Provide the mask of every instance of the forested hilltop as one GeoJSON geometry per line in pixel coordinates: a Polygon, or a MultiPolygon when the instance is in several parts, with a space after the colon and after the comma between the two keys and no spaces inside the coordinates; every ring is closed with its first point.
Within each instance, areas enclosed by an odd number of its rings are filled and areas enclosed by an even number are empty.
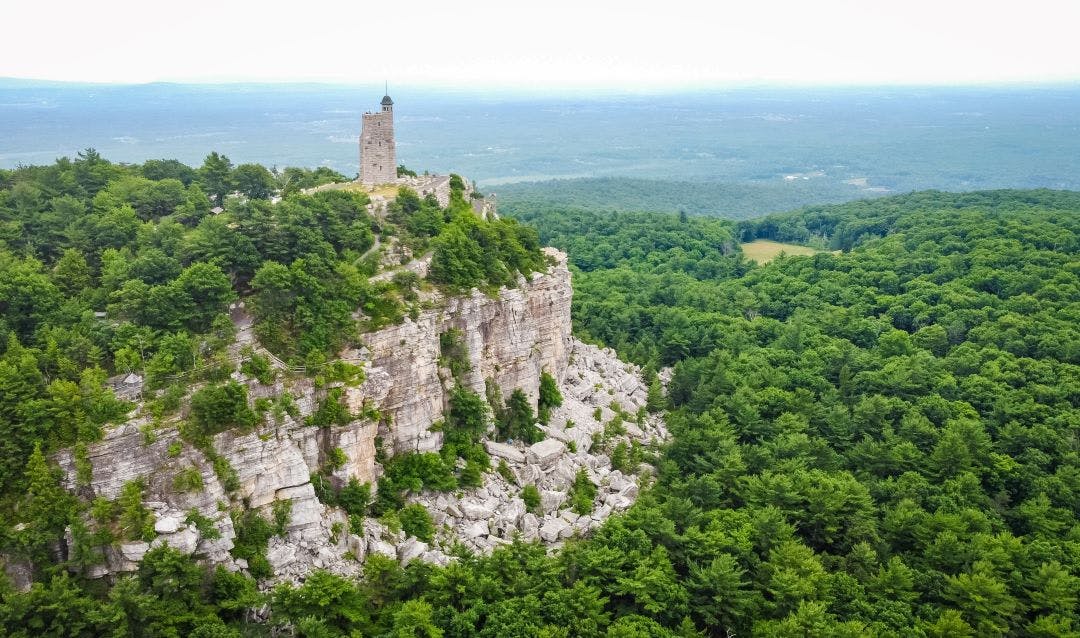
{"type": "Polygon", "coordinates": [[[602,212],[623,212],[646,211],[671,212],[686,211],[692,214],[708,215],[731,219],[745,219],[771,212],[793,209],[809,202],[818,203],[841,202],[868,195],[867,191],[854,185],[816,179],[774,180],[748,180],[736,182],[700,182],[612,177],[597,177],[513,183],[489,187],[498,193],[503,210],[512,215],[525,214],[541,209],[564,208],[602,212]]]}
{"type": "MultiPolygon", "coordinates": [[[[148,553],[137,574],[120,579],[108,590],[66,575],[63,565],[45,569],[29,593],[0,589],[0,625],[13,635],[261,636],[286,627],[293,636],[1067,636],[1080,634],[1080,194],[1036,190],[949,195],[940,192],[813,208],[736,225],[733,221],[630,212],[611,215],[540,208],[518,217],[539,228],[541,241],[567,250],[575,269],[574,329],[658,373],[672,366],[666,399],[657,377],[649,396],[654,408],[667,407],[672,438],[653,483],[629,512],[611,519],[591,537],[548,557],[542,546],[513,543],[488,557],[464,556],[445,568],[368,558],[365,577],[357,582],[318,572],[302,584],[259,594],[250,578],[207,569],[164,548],[148,553]],[[845,251],[779,259],[762,267],[743,259],[737,243],[756,236],[813,242],[845,251]],[[269,604],[269,621],[254,623],[252,610],[269,604]]],[[[8,334],[0,375],[4,385],[1,444],[20,441],[26,471],[13,467],[5,484],[4,542],[48,558],[50,542],[67,522],[45,452],[93,436],[118,408],[98,390],[118,348],[98,350],[92,301],[104,285],[104,250],[141,249],[167,220],[127,225],[134,229],[122,245],[102,244],[100,261],[67,257],[71,241],[110,236],[111,221],[91,225],[101,235],[76,233],[78,219],[100,220],[87,195],[53,241],[28,220],[50,217],[58,194],[27,200],[13,173],[0,174],[6,253],[0,294],[8,334]],[[50,292],[71,281],[87,282],[68,292],[50,292]],[[47,308],[30,303],[40,297],[53,299],[47,308]]],[[[205,216],[171,246],[198,246],[203,224],[232,220],[222,226],[236,234],[245,226],[238,211],[205,216]]],[[[259,278],[256,268],[226,276],[223,299],[245,292],[259,278]]],[[[328,343],[291,340],[292,355],[316,363],[328,343]]],[[[336,273],[362,255],[364,244],[334,249],[336,273]]],[[[213,335],[214,319],[156,329],[213,335]]],[[[124,299],[123,286],[107,289],[108,299],[124,299]]],[[[178,280],[193,266],[176,265],[178,280]]]]}

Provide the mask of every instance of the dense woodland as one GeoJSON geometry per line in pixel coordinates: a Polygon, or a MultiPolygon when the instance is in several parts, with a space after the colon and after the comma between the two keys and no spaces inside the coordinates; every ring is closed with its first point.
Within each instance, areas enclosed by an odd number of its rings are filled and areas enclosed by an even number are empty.
{"type": "MultiPolygon", "coordinates": [[[[60,571],[57,559],[76,569],[99,561],[95,546],[144,536],[147,511],[141,504],[142,487],[134,483],[116,503],[65,494],[49,456],[62,448],[73,448],[80,489],[89,483],[88,445],[100,439],[105,425],[124,420],[134,405],[117,399],[105,383],[110,377],[135,374],[143,379],[144,412],[154,419],[143,433],[148,441],[173,418],[194,383],[209,384],[190,397],[191,419],[180,428],[188,443],[204,450],[222,481],[230,483],[228,463],[212,453],[207,437],[230,427],[250,427],[270,412],[294,411],[285,394],[272,405],[250,406],[245,388],[227,380],[237,364],[230,350],[236,327],[229,306],[243,300],[261,344],[319,382],[356,374],[333,360],[360,332],[398,321],[421,310],[418,288],[440,286],[449,292],[514,284],[518,275],[546,267],[536,231],[510,220],[484,221],[475,215],[456,176],[448,208],[403,188],[381,219],[367,213],[367,194],[338,189],[304,194],[300,190],[344,178],[329,171],[289,168],[275,173],[255,163],[232,166],[227,158],[213,152],[197,170],[174,161],[149,161],[141,165],[115,165],[89,149],[73,161],[0,172],[0,438],[0,553],[33,563],[43,575],[60,571]],[[400,255],[432,255],[431,273],[424,282],[408,271],[378,282],[369,280],[385,258],[381,248],[393,244],[400,255]],[[64,552],[60,539],[70,525],[74,541],[64,552]],[[80,527],[87,518],[96,521],[93,530],[80,527]]],[[[242,368],[257,378],[271,373],[266,358],[248,353],[242,368]]],[[[197,473],[178,482],[194,490],[197,473]]],[[[328,422],[337,417],[319,412],[316,417],[328,422]]]]}
{"type": "Polygon", "coordinates": [[[604,212],[672,212],[685,211],[692,214],[714,216],[729,219],[744,219],[761,216],[764,212],[785,211],[810,203],[844,202],[867,194],[858,187],[836,182],[832,179],[817,178],[779,181],[770,173],[769,178],[731,182],[658,180],[620,177],[604,177],[548,180],[539,182],[521,182],[490,187],[499,195],[501,208],[512,215],[525,215],[540,210],[559,208],[604,212]]]}
{"type": "MultiPolygon", "coordinates": [[[[575,274],[574,330],[646,366],[655,389],[660,368],[673,366],[667,399],[653,391],[652,409],[667,409],[673,439],[658,462],[655,481],[629,512],[551,556],[538,544],[515,543],[486,557],[465,555],[446,568],[369,557],[359,582],[317,572],[302,584],[259,593],[251,578],[205,567],[164,548],[148,553],[138,572],[108,587],[68,575],[67,565],[51,564],[48,550],[76,507],[58,486],[46,452],[94,438],[123,409],[100,387],[103,377],[138,359],[146,367],[175,335],[213,335],[222,306],[237,295],[258,295],[267,260],[279,264],[273,280],[327,282],[334,296],[358,283],[341,304],[370,302],[362,257],[375,231],[352,194],[287,198],[276,206],[237,198],[222,215],[210,215],[205,165],[187,185],[177,176],[179,202],[162,217],[114,193],[139,170],[84,157],[52,167],[0,173],[4,252],[0,299],[7,344],[0,362],[4,511],[0,532],[6,549],[37,559],[39,581],[24,595],[0,586],[0,625],[14,636],[259,636],[278,631],[297,636],[1080,636],[1080,194],[1052,192],[931,193],[803,210],[744,223],[664,214],[587,212],[541,207],[518,217],[539,229],[541,241],[568,250],[575,274]],[[763,268],[742,259],[737,241],[757,237],[813,242],[844,251],[778,259],[763,268]],[[138,314],[152,293],[190,297],[190,313],[167,318],[138,314]],[[263,238],[244,223],[257,211],[276,216],[275,229],[304,214],[285,238],[263,238]],[[148,347],[119,336],[127,327],[150,334],[148,347]],[[97,321],[92,312],[103,304],[122,324],[97,321]],[[321,272],[307,270],[312,254],[330,263],[321,272]],[[136,269],[145,255],[171,266],[136,269]],[[269,619],[256,623],[252,610],[268,604],[269,619]]],[[[533,237],[513,223],[489,235],[504,238],[508,256],[489,266],[454,233],[482,244],[483,235],[450,209],[426,232],[417,220],[409,240],[433,248],[445,264],[444,286],[498,285],[509,269],[534,267],[533,237]]],[[[302,337],[337,315],[330,311],[282,329],[281,353],[316,364],[336,343],[302,337]]],[[[404,197],[400,228],[426,215],[404,197]]],[[[284,312],[265,316],[272,330],[284,312]]]]}

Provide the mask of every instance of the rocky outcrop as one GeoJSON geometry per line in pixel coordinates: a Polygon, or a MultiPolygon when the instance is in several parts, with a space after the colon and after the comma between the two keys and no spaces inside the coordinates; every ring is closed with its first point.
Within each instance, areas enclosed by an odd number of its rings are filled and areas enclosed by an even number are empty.
{"type": "Polygon", "coordinates": [[[511,541],[515,535],[552,544],[594,529],[612,514],[626,509],[637,499],[639,467],[630,469],[629,474],[611,467],[610,451],[621,443],[649,446],[668,438],[664,423],[657,415],[643,415],[647,391],[637,368],[619,361],[613,352],[573,340],[562,387],[563,405],[553,411],[548,425],[542,427],[547,438],[530,446],[490,442],[485,443],[494,466],[504,460],[512,481],[495,472],[486,475],[483,486],[459,495],[430,493],[413,499],[426,507],[441,530],[436,546],[450,547],[456,540],[475,550],[485,551],[511,541]],[[598,489],[591,513],[577,515],[568,507],[568,490],[581,469],[598,489]],[[530,513],[520,495],[526,485],[535,485],[542,496],[539,509],[530,513]],[[620,426],[611,424],[629,413],[636,416],[620,426]]]}
{"type": "Polygon", "coordinates": [[[440,335],[454,328],[461,334],[468,352],[470,366],[462,381],[483,396],[486,379],[491,379],[506,393],[520,387],[533,401],[537,399],[540,375],[545,369],[559,380],[567,367],[571,335],[570,312],[572,289],[564,254],[548,248],[547,254],[554,262],[546,274],[535,273],[530,280],[520,280],[518,288],[501,290],[496,298],[474,290],[471,295],[438,300],[439,307],[421,311],[419,318],[363,336],[364,347],[353,356],[368,362],[364,384],[347,392],[350,404],[358,407],[365,399],[373,402],[386,417],[381,434],[393,453],[438,450],[442,437],[428,427],[440,418],[447,404],[448,375],[440,369],[440,335]]]}
{"type": "MultiPolygon", "coordinates": [[[[297,408],[296,416],[268,416],[264,424],[248,432],[226,431],[211,438],[210,449],[197,449],[180,438],[176,421],[156,424],[137,411],[131,420],[110,430],[87,451],[93,474],[90,485],[77,485],[74,455],[63,451],[56,459],[67,474],[68,487],[88,496],[116,499],[129,481],[143,482],[145,503],[154,516],[154,539],[117,542],[104,549],[104,562],[87,570],[91,577],[132,570],[147,551],[164,544],[236,570],[248,569],[245,561],[230,557],[236,532],[230,510],[255,509],[272,519],[274,510],[288,513],[283,535],[272,537],[266,554],[277,579],[296,579],[316,568],[355,574],[368,554],[381,554],[406,562],[414,559],[444,564],[454,542],[483,552],[519,536],[554,544],[591,529],[632,503],[639,487],[632,473],[611,469],[610,450],[620,443],[644,445],[665,438],[663,424],[656,417],[633,418],[645,404],[646,391],[638,370],[619,361],[612,352],[577,342],[570,334],[571,281],[564,254],[549,249],[550,268],[491,296],[476,291],[466,296],[445,298],[432,294],[417,317],[363,336],[361,346],[341,356],[363,367],[364,382],[344,389],[345,400],[354,414],[379,415],[375,420],[360,418],[344,426],[318,428],[304,423],[328,393],[305,377],[291,374],[271,356],[281,374],[267,386],[234,371],[233,378],[247,385],[252,401],[291,393],[297,408]],[[321,504],[310,477],[325,470],[329,451],[339,449],[346,462],[329,476],[340,485],[352,478],[372,484],[379,475],[377,440],[387,455],[440,449],[442,435],[430,427],[442,418],[453,381],[440,358],[440,334],[457,329],[468,353],[468,370],[456,380],[482,395],[489,378],[507,395],[519,387],[535,403],[543,370],[557,378],[565,399],[544,428],[547,439],[531,446],[486,441],[493,467],[480,488],[453,494],[424,493],[412,499],[426,507],[439,528],[433,543],[424,543],[369,519],[352,534],[344,512],[321,504]],[[567,509],[569,486],[582,468],[599,490],[592,512],[580,517],[567,509]],[[520,494],[525,485],[535,485],[541,496],[539,507],[529,512],[520,494]],[[184,491],[176,477],[197,471],[203,487],[184,491]],[[226,483],[222,467],[230,468],[235,475],[226,483]]],[[[239,307],[234,315],[238,330],[235,358],[243,347],[256,347],[247,317],[239,307]]]]}

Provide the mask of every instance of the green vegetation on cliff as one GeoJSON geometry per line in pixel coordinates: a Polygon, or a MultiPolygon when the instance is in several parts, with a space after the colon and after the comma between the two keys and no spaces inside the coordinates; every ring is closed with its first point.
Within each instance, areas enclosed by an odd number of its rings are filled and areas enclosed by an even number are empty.
{"type": "MultiPolygon", "coordinates": [[[[405,270],[383,280],[373,280],[389,248],[411,249],[416,257],[433,252],[432,282],[450,291],[497,288],[546,265],[535,231],[510,220],[483,220],[474,214],[458,179],[447,208],[403,189],[384,218],[370,214],[367,194],[342,190],[300,191],[341,177],[325,170],[288,169],[275,173],[253,163],[234,167],[227,157],[212,152],[198,170],[170,160],[153,160],[140,165],[113,164],[90,149],[75,158],[0,172],[0,551],[14,559],[52,557],[78,568],[93,557],[83,544],[93,535],[76,533],[67,558],[62,540],[66,523],[83,519],[90,503],[68,499],[35,500],[30,486],[54,475],[38,462],[63,448],[74,448],[83,486],[90,481],[86,447],[101,439],[103,425],[123,420],[134,405],[116,399],[105,381],[130,376],[151,421],[142,430],[148,444],[167,417],[176,420],[192,385],[207,383],[190,397],[190,415],[181,432],[206,455],[228,487],[237,483],[234,471],[213,450],[208,437],[230,428],[253,428],[273,410],[277,419],[294,409],[284,397],[251,402],[244,385],[228,380],[238,365],[264,383],[275,378],[268,357],[246,348],[239,362],[229,349],[239,328],[251,326],[260,343],[282,360],[314,377],[317,384],[358,381],[359,370],[332,360],[342,347],[356,342],[360,330],[377,328],[421,311],[417,288],[430,285],[405,270]]],[[[343,419],[328,403],[314,425],[327,425],[343,419]]],[[[63,568],[36,560],[40,576],[63,568]]],[[[195,479],[187,475],[179,484],[190,487],[195,479]]]]}
{"type": "MultiPolygon", "coordinates": [[[[672,439],[658,463],[656,480],[625,515],[612,518],[588,540],[572,541],[551,557],[537,544],[516,543],[485,557],[464,556],[446,568],[367,557],[364,578],[356,582],[318,572],[301,585],[283,585],[264,598],[243,577],[193,566],[166,550],[154,551],[133,576],[122,577],[107,596],[60,574],[22,595],[0,590],[0,622],[12,635],[94,635],[108,630],[124,635],[260,635],[287,624],[296,635],[557,636],[1066,636],[1080,633],[1080,449],[1080,194],[1005,191],[964,195],[930,193],[809,209],[740,224],[678,215],[591,214],[541,209],[527,216],[545,242],[568,250],[575,272],[575,330],[656,371],[674,366],[667,399],[650,391],[653,408],[667,402],[672,439]],[[737,242],[760,237],[846,251],[782,257],[760,267],[742,257],[737,242]],[[267,600],[272,608],[270,623],[252,626],[243,611],[267,600]]],[[[24,507],[34,512],[42,552],[63,522],[51,500],[58,492],[41,454],[28,452],[32,488],[24,507]]],[[[466,436],[483,405],[463,395],[457,420],[466,436]]],[[[451,467],[399,468],[403,483],[421,474],[454,482],[451,467]]],[[[409,511],[409,525],[426,533],[423,513],[409,511]]],[[[576,490],[574,504],[592,498],[586,489],[576,490]]]]}

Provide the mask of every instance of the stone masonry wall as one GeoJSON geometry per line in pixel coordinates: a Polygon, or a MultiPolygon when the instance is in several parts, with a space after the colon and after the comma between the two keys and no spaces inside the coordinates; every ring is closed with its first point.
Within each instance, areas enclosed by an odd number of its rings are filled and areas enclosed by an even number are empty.
{"type": "Polygon", "coordinates": [[[396,148],[395,147],[393,110],[374,113],[364,113],[362,117],[362,130],[360,140],[360,182],[366,185],[386,184],[395,182],[397,178],[396,148]]]}

